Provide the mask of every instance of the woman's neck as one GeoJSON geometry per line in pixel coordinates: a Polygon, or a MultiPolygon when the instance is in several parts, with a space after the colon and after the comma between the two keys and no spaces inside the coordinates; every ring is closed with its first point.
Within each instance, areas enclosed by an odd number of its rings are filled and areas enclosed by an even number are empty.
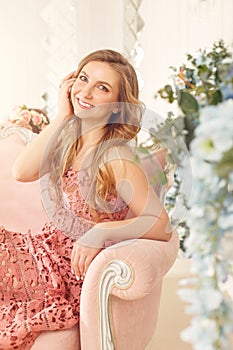
{"type": "Polygon", "coordinates": [[[91,129],[87,130],[87,128],[86,127],[82,125],[81,130],[80,142],[81,148],[90,146],[97,145],[100,141],[102,137],[104,134],[104,128],[102,127],[95,127],[91,129]]]}

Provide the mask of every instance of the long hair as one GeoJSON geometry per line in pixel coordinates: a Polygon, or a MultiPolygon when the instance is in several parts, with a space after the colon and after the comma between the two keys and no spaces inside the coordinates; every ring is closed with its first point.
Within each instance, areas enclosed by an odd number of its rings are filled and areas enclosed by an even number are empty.
{"type": "MultiPolygon", "coordinates": [[[[112,169],[108,162],[103,162],[104,157],[110,148],[126,145],[131,140],[136,140],[137,135],[140,130],[140,125],[142,113],[144,106],[139,100],[139,91],[136,73],[133,67],[125,57],[118,52],[111,50],[98,50],[87,55],[80,63],[75,76],[78,77],[84,66],[93,61],[104,62],[108,63],[110,67],[118,73],[120,77],[119,84],[119,93],[118,97],[119,107],[119,112],[111,114],[108,122],[104,127],[104,133],[99,143],[97,144],[91,167],[91,183],[89,197],[89,203],[92,203],[92,213],[95,212],[96,203],[98,203],[97,207],[101,206],[106,208],[104,202],[109,194],[116,194],[115,183],[112,169]]],[[[77,116],[73,116],[62,128],[61,132],[56,137],[56,141],[53,150],[51,160],[50,179],[55,187],[61,182],[60,176],[66,172],[70,167],[77,154],[77,150],[80,146],[81,140],[81,121],[77,116]]],[[[56,197],[59,196],[57,191],[56,197]]]]}

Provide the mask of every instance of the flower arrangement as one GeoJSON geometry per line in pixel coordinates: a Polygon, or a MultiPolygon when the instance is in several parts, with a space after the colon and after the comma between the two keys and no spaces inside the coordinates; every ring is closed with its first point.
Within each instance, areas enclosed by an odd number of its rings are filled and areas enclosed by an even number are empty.
{"type": "Polygon", "coordinates": [[[193,343],[196,349],[223,350],[230,349],[228,334],[233,331],[232,327],[233,321],[233,302],[221,289],[221,285],[227,281],[228,276],[232,271],[232,261],[226,259],[222,243],[225,236],[233,234],[233,195],[231,187],[233,182],[233,100],[231,99],[214,106],[207,106],[201,111],[199,123],[195,131],[195,136],[190,145],[191,159],[193,171],[193,180],[194,190],[187,217],[187,223],[189,227],[190,233],[186,240],[185,244],[192,258],[193,272],[197,275],[194,280],[188,279],[187,283],[196,289],[185,288],[179,291],[181,298],[193,305],[187,308],[188,312],[194,314],[191,326],[182,332],[182,338],[193,343]]]}
{"type": "Polygon", "coordinates": [[[8,116],[8,118],[9,122],[19,126],[21,126],[31,130],[33,132],[38,134],[42,130],[49,124],[49,120],[45,112],[39,109],[35,109],[29,108],[25,105],[16,105],[11,111],[8,116]]]}
{"type": "MultiPolygon", "coordinates": [[[[174,113],[169,113],[168,118],[155,129],[151,130],[151,138],[167,145],[171,144],[171,140],[181,136],[189,152],[192,169],[193,190],[191,199],[187,206],[187,217],[180,223],[183,230],[187,228],[185,240],[183,244],[188,254],[192,259],[192,267],[193,277],[181,282],[184,286],[179,292],[180,297],[189,304],[186,311],[193,315],[191,325],[180,334],[184,340],[192,343],[194,350],[230,350],[228,335],[232,332],[233,316],[233,302],[221,288],[224,284],[233,270],[233,260],[226,259],[223,244],[224,238],[233,235],[233,190],[233,63],[231,54],[221,40],[214,44],[211,51],[200,50],[198,56],[187,55],[187,64],[178,69],[173,68],[173,85],[167,85],[158,92],[160,96],[177,105],[178,116],[174,116],[174,113]]],[[[173,151],[178,165],[183,166],[184,147],[176,142],[173,151]]],[[[174,189],[170,196],[174,198],[171,208],[175,206],[176,200],[175,196],[179,193],[179,178],[174,189]]]]}
{"type": "Polygon", "coordinates": [[[197,58],[190,54],[187,55],[187,62],[179,68],[171,67],[172,71],[172,85],[167,84],[157,92],[159,95],[170,103],[176,103],[182,114],[174,118],[172,114],[169,115],[169,121],[183,136],[188,149],[189,145],[193,138],[195,129],[199,122],[199,117],[201,109],[208,105],[216,105],[226,99],[233,98],[232,82],[233,76],[233,68],[232,53],[228,51],[223,41],[215,43],[210,51],[204,50],[199,50],[197,58]]]}
{"type": "MultiPolygon", "coordinates": [[[[169,112],[165,121],[155,128],[151,129],[150,133],[154,143],[162,143],[168,146],[169,151],[171,155],[169,161],[175,163],[179,168],[184,168],[183,160],[184,156],[190,150],[190,144],[194,138],[195,130],[200,122],[200,115],[203,108],[207,106],[215,106],[225,100],[233,98],[233,67],[232,54],[227,48],[222,40],[213,44],[212,50],[200,49],[196,57],[190,54],[187,55],[187,62],[178,68],[171,67],[172,73],[171,79],[172,83],[166,85],[158,91],[155,97],[159,96],[175,106],[177,113],[169,112]],[[171,142],[177,140],[182,137],[183,142],[171,142]]],[[[189,199],[185,193],[181,193],[181,182],[179,177],[176,173],[175,181],[175,185],[168,194],[166,205],[169,211],[172,213],[177,202],[175,198],[179,198],[180,204],[187,210],[190,208],[189,199]]],[[[183,240],[189,235],[189,228],[186,221],[179,218],[173,220],[175,224],[179,223],[178,230],[180,234],[182,247],[184,247],[183,240]]]]}

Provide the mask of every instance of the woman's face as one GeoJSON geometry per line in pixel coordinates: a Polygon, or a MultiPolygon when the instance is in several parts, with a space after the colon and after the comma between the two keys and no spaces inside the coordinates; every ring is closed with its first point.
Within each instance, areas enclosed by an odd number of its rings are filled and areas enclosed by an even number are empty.
{"type": "Polygon", "coordinates": [[[119,92],[119,83],[120,77],[118,73],[114,70],[111,67],[108,63],[104,62],[92,61],[85,65],[79,74],[71,90],[71,98],[75,114],[78,115],[82,111],[89,110],[96,106],[105,105],[112,106],[113,110],[114,102],[118,102],[119,92]]]}

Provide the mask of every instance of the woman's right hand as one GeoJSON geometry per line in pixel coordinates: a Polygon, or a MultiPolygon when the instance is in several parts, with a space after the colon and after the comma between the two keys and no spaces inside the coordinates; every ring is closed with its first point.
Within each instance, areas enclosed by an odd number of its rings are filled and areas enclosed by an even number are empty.
{"type": "Polygon", "coordinates": [[[74,112],[73,110],[73,106],[70,97],[70,92],[73,85],[76,79],[76,77],[74,77],[75,73],[76,72],[72,72],[62,79],[59,89],[58,100],[58,117],[59,117],[64,120],[72,116],[74,112]]]}

